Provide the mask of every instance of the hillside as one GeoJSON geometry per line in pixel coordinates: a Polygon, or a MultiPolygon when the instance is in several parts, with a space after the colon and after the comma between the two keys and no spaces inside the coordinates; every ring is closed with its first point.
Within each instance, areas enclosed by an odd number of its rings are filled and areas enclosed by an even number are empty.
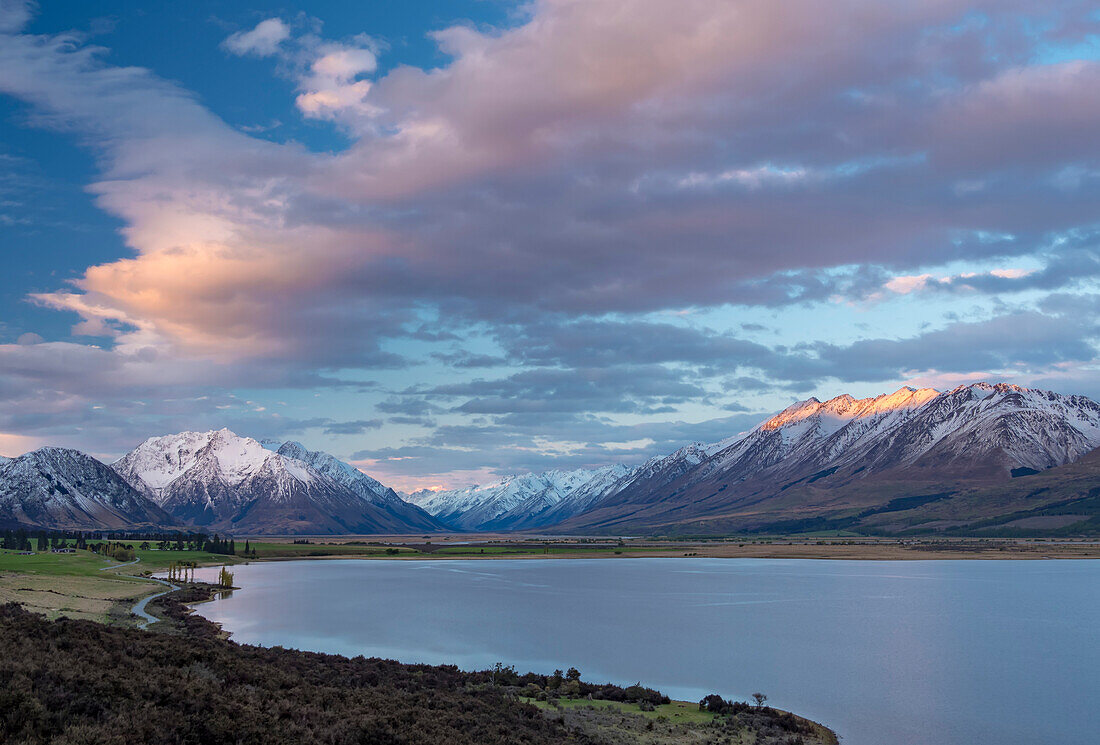
{"type": "Polygon", "coordinates": [[[134,489],[108,466],[85,454],[71,449],[46,447],[0,463],[0,527],[29,527],[68,530],[122,529],[132,527],[173,526],[176,522],[155,503],[134,489]]]}

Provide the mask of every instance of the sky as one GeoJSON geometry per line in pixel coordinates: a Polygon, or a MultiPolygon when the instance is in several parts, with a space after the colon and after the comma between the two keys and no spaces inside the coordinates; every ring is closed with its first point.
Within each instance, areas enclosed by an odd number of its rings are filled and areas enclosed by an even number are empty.
{"type": "Polygon", "coordinates": [[[457,0],[135,3],[0,0],[0,454],[11,456],[47,444],[79,448],[109,462],[154,434],[225,427],[255,438],[293,439],[333,453],[398,489],[458,487],[524,472],[637,463],[694,441],[723,440],[800,398],[889,393],[903,385],[947,388],[983,379],[1100,397],[1100,13],[1093,2],[811,0],[457,0]]]}

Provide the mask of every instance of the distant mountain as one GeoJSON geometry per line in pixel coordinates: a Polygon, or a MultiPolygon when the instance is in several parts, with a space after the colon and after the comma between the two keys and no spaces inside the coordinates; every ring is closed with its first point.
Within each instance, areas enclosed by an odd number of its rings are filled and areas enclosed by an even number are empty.
{"type": "Polygon", "coordinates": [[[581,512],[615,485],[632,470],[620,464],[594,470],[556,471],[507,477],[495,483],[445,491],[424,490],[407,496],[408,500],[424,509],[445,524],[458,530],[510,530],[535,528],[556,523],[581,512]]]}
{"type": "Polygon", "coordinates": [[[0,463],[0,525],[72,530],[122,529],[134,527],[171,526],[176,522],[153,502],[135,490],[108,466],[76,450],[46,447],[0,463]]]}
{"type": "Polygon", "coordinates": [[[783,527],[787,529],[818,525],[828,516],[843,520],[899,499],[946,499],[954,494],[1071,463],[1100,446],[1100,405],[1090,399],[1000,384],[978,383],[942,393],[929,389],[904,388],[892,394],[862,400],[844,394],[823,403],[814,398],[793,405],[724,447],[691,450],[668,470],[657,466],[651,474],[635,476],[586,512],[560,523],[557,529],[581,531],[666,530],[674,532],[722,532],[783,527]]]}
{"type": "Polygon", "coordinates": [[[364,498],[358,492],[324,474],[307,463],[267,449],[258,442],[223,429],[209,432],[187,432],[148,439],[112,466],[134,488],[151,499],[179,521],[207,530],[243,534],[305,534],[388,533],[420,530],[364,498]]]}
{"type": "Polygon", "coordinates": [[[261,442],[266,448],[275,450],[279,454],[307,464],[317,471],[388,514],[394,519],[401,530],[420,532],[441,530],[445,527],[431,515],[419,507],[404,500],[393,490],[354,467],[325,452],[308,450],[302,444],[292,441],[282,443],[266,440],[261,442]]]}
{"type": "MultiPolygon", "coordinates": [[[[551,472],[510,477],[493,484],[439,492],[421,492],[407,497],[447,524],[461,530],[546,530],[583,533],[647,532],[702,533],[772,530],[794,531],[844,527],[886,530],[920,530],[906,521],[924,520],[928,530],[950,530],[974,520],[996,520],[999,508],[1010,509],[1007,501],[995,498],[998,489],[1019,493],[1023,479],[1038,484],[1051,478],[1063,487],[1073,464],[1100,446],[1100,405],[1090,399],[1001,384],[976,383],[944,392],[906,387],[888,395],[859,399],[844,394],[823,402],[813,398],[796,403],[747,432],[710,445],[696,443],[633,468],[615,466],[593,471],[551,472]],[[955,509],[953,519],[938,519],[955,509]]],[[[1031,490],[1028,505],[1012,503],[1011,510],[1043,509],[1057,489],[1031,490]]],[[[1080,490],[1095,474],[1086,469],[1070,480],[1080,490]]],[[[1073,521],[1072,514],[1045,522],[1073,521]]]]}
{"type": "Polygon", "coordinates": [[[556,524],[575,515],[581,514],[602,499],[618,490],[621,483],[635,470],[622,464],[618,464],[597,469],[550,473],[563,475],[562,498],[556,503],[540,511],[537,502],[524,502],[488,525],[489,529],[505,529],[497,524],[515,530],[542,528],[556,524]]]}
{"type": "Polygon", "coordinates": [[[634,467],[623,466],[512,476],[491,484],[441,492],[423,491],[404,497],[331,455],[291,442],[263,444],[225,430],[182,433],[149,439],[109,467],[77,451],[47,447],[14,459],[0,458],[0,524],[79,529],[194,526],[209,532],[271,534],[418,533],[448,529],[469,531],[550,530],[563,533],[631,533],[704,534],[760,531],[783,532],[847,529],[875,533],[1046,531],[1100,530],[1100,405],[1090,399],[1001,384],[978,383],[943,392],[905,387],[892,394],[860,399],[845,394],[821,403],[816,397],[794,404],[749,431],[713,444],[692,444],[634,467]]]}

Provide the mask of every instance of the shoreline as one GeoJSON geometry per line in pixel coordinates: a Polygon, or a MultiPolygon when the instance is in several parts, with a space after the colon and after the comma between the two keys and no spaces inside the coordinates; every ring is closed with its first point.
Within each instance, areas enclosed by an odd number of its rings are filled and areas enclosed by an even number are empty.
{"type": "MultiPolygon", "coordinates": [[[[609,729],[618,734],[664,728],[672,739],[657,741],[669,745],[697,745],[701,733],[730,724],[729,713],[713,713],[702,708],[702,702],[665,697],[665,703],[647,707],[638,701],[611,699],[566,693],[565,687],[553,690],[549,686],[536,697],[530,696],[530,686],[521,690],[517,684],[508,695],[514,701],[537,708],[548,718],[567,725],[574,732],[587,729],[590,736],[609,729]],[[582,715],[579,720],[569,713],[582,715]]],[[[196,606],[216,601],[226,589],[200,581],[157,595],[157,604],[162,612],[162,632],[193,638],[228,640],[233,636],[222,625],[203,616],[196,606]]],[[[743,703],[748,711],[740,716],[764,716],[794,722],[808,745],[839,745],[841,739],[835,730],[823,723],[781,708],[743,703]]],[[[301,653],[349,660],[349,654],[293,650],[301,653]]],[[[416,667],[437,667],[448,663],[419,663],[394,660],[398,665],[416,667]]],[[[747,745],[736,733],[746,723],[740,723],[729,734],[738,738],[726,741],[747,745]]],[[[482,674],[475,668],[458,668],[463,675],[482,674]]],[[[518,672],[514,667],[502,667],[503,674],[516,676],[518,672]]],[[[523,678],[547,676],[531,671],[518,674],[523,678]]],[[[608,682],[594,686],[618,688],[627,685],[608,682]]],[[[771,745],[783,745],[780,741],[768,740],[771,745]]],[[[656,689],[645,689],[648,693],[659,694],[656,689]]],[[[246,643],[246,646],[270,647],[246,643]]]]}
{"type": "Polygon", "coordinates": [[[280,552],[270,549],[257,557],[237,557],[238,562],[298,559],[384,559],[409,560],[597,558],[617,559],[634,558],[734,558],[910,561],[915,560],[1029,560],[1100,559],[1100,540],[1086,539],[1078,541],[1064,540],[963,538],[955,539],[810,538],[788,537],[773,539],[677,540],[629,539],[624,540],[587,538],[573,539],[507,536],[497,534],[459,535],[427,538],[423,536],[256,536],[267,546],[302,547],[293,540],[309,540],[309,550],[280,552]],[[361,547],[366,539],[373,539],[372,546],[402,549],[402,553],[365,555],[357,550],[341,551],[342,547],[361,547]]]}
{"type": "Polygon", "coordinates": [[[666,540],[647,538],[606,539],[602,538],[496,534],[415,535],[255,536],[256,555],[220,555],[167,551],[139,551],[141,561],[100,567],[101,557],[79,554],[21,557],[0,551],[0,600],[13,601],[47,615],[90,618],[116,625],[137,625],[141,621],[130,609],[160,592],[163,586],[150,579],[176,560],[194,560],[198,567],[298,560],[378,560],[421,561],[676,558],[857,561],[1030,560],[1100,559],[1100,539],[915,539],[791,536],[769,538],[666,540]],[[149,568],[142,576],[123,571],[135,564],[149,568]]]}

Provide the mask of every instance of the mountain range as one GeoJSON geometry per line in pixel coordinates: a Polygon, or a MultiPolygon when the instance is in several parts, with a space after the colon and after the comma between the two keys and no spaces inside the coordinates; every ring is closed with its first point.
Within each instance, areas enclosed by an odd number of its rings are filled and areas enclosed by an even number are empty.
{"type": "Polygon", "coordinates": [[[257,441],[226,430],[182,433],[150,438],[110,466],[72,449],[44,448],[14,459],[0,459],[0,524],[73,529],[117,529],[129,527],[188,527],[229,534],[426,533],[436,531],[532,531],[584,534],[705,534],[847,530],[881,534],[1100,531],[1100,407],[1091,399],[1002,384],[978,383],[943,392],[905,387],[889,395],[858,399],[846,394],[822,402],[814,397],[794,404],[750,430],[712,444],[695,443],[637,465],[516,475],[488,485],[401,495],[348,464],[295,442],[257,441]]]}
{"type": "MultiPolygon", "coordinates": [[[[844,394],[824,402],[814,398],[796,403],[751,430],[713,444],[695,443],[627,470],[614,483],[598,485],[599,496],[576,508],[567,495],[541,501],[524,499],[546,474],[505,479],[498,484],[430,494],[418,493],[408,497],[451,526],[472,529],[548,528],[562,533],[636,533],[703,534],[753,531],[873,528],[877,532],[962,530],[977,520],[992,529],[1020,511],[1043,511],[1066,499],[1064,470],[1100,446],[1100,404],[1081,396],[1068,396],[1005,384],[976,383],[944,392],[906,387],[888,395],[859,399],[844,394]],[[1011,504],[995,495],[1023,489],[1029,497],[1011,504]],[[525,514],[517,505],[533,505],[525,514]],[[1062,486],[1044,487],[1049,480],[1062,486]]],[[[1077,523],[1100,511],[1073,501],[1077,523]]],[[[570,482],[570,473],[552,472],[551,484],[570,482]]],[[[1076,522],[1071,514],[1055,521],[1066,529],[1076,522]]],[[[1068,480],[1080,488],[1089,481],[1085,476],[1068,480]]],[[[590,471],[574,472],[582,481],[590,471]]],[[[1088,499],[1087,489],[1074,497],[1088,499]]]]}
{"type": "Polygon", "coordinates": [[[0,464],[0,525],[41,527],[55,529],[193,528],[226,534],[371,534],[438,531],[444,526],[423,510],[400,499],[393,491],[327,453],[311,451],[294,442],[262,444],[224,429],[210,432],[189,432],[150,438],[110,466],[75,450],[44,448],[0,464]]]}
{"type": "Polygon", "coordinates": [[[461,530],[516,530],[542,527],[555,524],[584,511],[617,488],[619,484],[633,470],[623,465],[613,465],[593,470],[553,471],[509,477],[497,483],[450,491],[423,490],[405,496],[410,502],[419,506],[449,526],[461,530]]]}

